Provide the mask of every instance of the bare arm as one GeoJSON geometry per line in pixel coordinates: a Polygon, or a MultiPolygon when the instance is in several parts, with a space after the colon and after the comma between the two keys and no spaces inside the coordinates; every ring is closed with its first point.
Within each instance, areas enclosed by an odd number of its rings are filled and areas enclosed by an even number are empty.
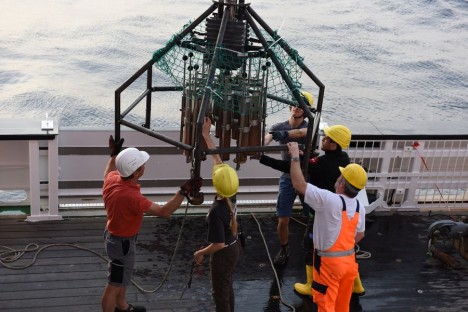
{"type": "MultiPolygon", "coordinates": [[[[224,248],[225,244],[223,243],[212,243],[207,246],[198,250],[194,254],[194,259],[197,265],[201,265],[202,262],[205,255],[214,253],[224,248]]],[[[210,134],[211,123],[211,119],[205,116],[205,121],[203,127],[203,137],[209,149],[216,149],[216,146],[213,141],[210,134]]],[[[219,154],[211,154],[213,161],[214,165],[221,164],[223,163],[221,158],[219,154]]]]}
{"type": "Polygon", "coordinates": [[[291,158],[291,165],[290,174],[293,185],[293,186],[296,190],[298,192],[303,195],[304,195],[307,187],[307,184],[304,178],[300,165],[300,161],[293,161],[292,159],[297,157],[298,159],[299,155],[299,150],[297,142],[291,142],[287,143],[289,151],[291,158]]]}
{"type": "Polygon", "coordinates": [[[290,138],[294,138],[294,139],[298,138],[302,138],[306,136],[307,134],[307,128],[300,128],[302,129],[297,129],[289,130],[288,133],[288,137],[290,138]]]}
{"type": "Polygon", "coordinates": [[[106,166],[104,173],[104,179],[105,179],[108,173],[116,170],[116,166],[115,161],[116,156],[112,156],[109,160],[106,166]]]}
{"type": "MultiPolygon", "coordinates": [[[[203,125],[203,130],[202,134],[205,141],[207,145],[208,149],[216,149],[216,146],[213,141],[210,134],[211,123],[211,119],[207,117],[205,117],[205,121],[203,125]]],[[[211,154],[214,164],[214,165],[223,163],[222,162],[222,160],[219,154],[211,154]]]]}
{"type": "Polygon", "coordinates": [[[288,138],[295,140],[305,137],[307,134],[307,128],[302,128],[300,129],[293,129],[288,131],[286,130],[272,131],[265,135],[265,145],[267,145],[273,140],[282,142],[282,140],[284,140],[288,138]]]}
{"type": "Polygon", "coordinates": [[[225,244],[223,243],[211,243],[211,244],[205,247],[198,250],[194,253],[194,259],[197,265],[200,265],[202,262],[205,255],[214,253],[224,248],[225,244]]]}
{"type": "Polygon", "coordinates": [[[179,208],[185,197],[184,195],[183,195],[179,192],[177,192],[166,204],[162,206],[157,204],[153,202],[149,208],[146,212],[147,214],[161,217],[162,218],[169,218],[172,214],[173,212],[179,208]]]}
{"type": "Polygon", "coordinates": [[[273,141],[273,137],[272,134],[269,133],[265,135],[264,141],[264,145],[268,145],[273,141]]]}
{"type": "MultiPolygon", "coordinates": [[[[147,214],[157,216],[164,218],[169,218],[172,213],[178,208],[179,208],[181,204],[185,197],[185,196],[177,192],[166,204],[162,206],[157,204],[153,202],[149,208],[146,212],[147,214]]],[[[116,156],[112,156],[109,160],[106,166],[104,173],[104,179],[109,172],[116,170],[115,160],[116,156]]]]}

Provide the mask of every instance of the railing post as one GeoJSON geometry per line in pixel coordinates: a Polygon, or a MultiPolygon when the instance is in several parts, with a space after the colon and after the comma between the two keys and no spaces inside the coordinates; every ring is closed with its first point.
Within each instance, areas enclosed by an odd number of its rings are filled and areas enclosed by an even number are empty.
{"type": "MultiPolygon", "coordinates": [[[[419,187],[418,181],[421,177],[421,173],[420,167],[421,169],[422,160],[414,149],[411,153],[412,158],[411,165],[409,169],[410,172],[413,173],[409,179],[410,180],[409,187],[407,190],[407,197],[406,204],[410,207],[418,207],[418,202],[414,199],[416,199],[416,191],[419,187]]],[[[425,142],[418,141],[419,145],[417,149],[424,150],[425,142]]]]}
{"type": "MultiPolygon", "coordinates": [[[[384,144],[383,151],[383,156],[384,156],[382,160],[381,169],[382,177],[379,177],[378,180],[379,183],[382,187],[384,191],[384,195],[387,189],[388,185],[388,177],[391,160],[393,153],[392,154],[393,144],[393,140],[390,140],[386,141],[382,141],[382,144],[384,144]]],[[[384,198],[385,208],[388,208],[388,197],[384,198]]]]}

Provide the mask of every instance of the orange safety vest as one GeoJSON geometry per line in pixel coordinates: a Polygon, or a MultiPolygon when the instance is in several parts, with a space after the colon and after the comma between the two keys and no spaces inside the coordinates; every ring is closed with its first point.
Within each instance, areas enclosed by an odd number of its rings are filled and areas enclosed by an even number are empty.
{"type": "Polygon", "coordinates": [[[353,283],[358,271],[354,253],[355,237],[356,230],[359,219],[359,200],[357,203],[356,213],[350,221],[346,211],[346,206],[343,197],[340,196],[343,204],[341,229],[337,239],[331,248],[325,251],[315,250],[313,263],[314,269],[314,280],[312,285],[313,293],[313,298],[318,307],[318,311],[332,311],[349,311],[349,302],[352,290],[353,283]]]}

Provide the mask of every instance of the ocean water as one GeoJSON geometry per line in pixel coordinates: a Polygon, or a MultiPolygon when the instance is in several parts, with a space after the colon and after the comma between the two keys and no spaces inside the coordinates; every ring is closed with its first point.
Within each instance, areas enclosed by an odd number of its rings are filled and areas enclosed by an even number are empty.
{"type": "MultiPolygon", "coordinates": [[[[264,21],[304,57],[304,62],[326,86],[322,117],[344,120],[402,121],[459,121],[468,119],[468,1],[456,0],[365,0],[293,0],[289,1],[269,0],[251,0],[251,5],[264,21]]],[[[47,113],[63,126],[93,126],[113,127],[114,91],[152,57],[153,52],[163,47],[168,40],[187,23],[194,20],[213,3],[209,0],[176,1],[172,0],[20,0],[0,0],[0,100],[1,118],[42,118],[47,113]]],[[[155,120],[157,126],[173,126],[179,122],[179,99],[173,95],[159,99],[165,103],[155,120]]],[[[269,124],[285,119],[288,112],[280,112],[266,117],[269,124]]]]}

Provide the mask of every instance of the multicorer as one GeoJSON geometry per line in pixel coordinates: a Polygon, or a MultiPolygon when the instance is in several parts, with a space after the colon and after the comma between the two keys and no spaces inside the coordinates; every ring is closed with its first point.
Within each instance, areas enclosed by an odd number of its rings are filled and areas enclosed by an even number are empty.
{"type": "MultiPolygon", "coordinates": [[[[115,91],[115,138],[119,140],[121,124],[171,144],[181,149],[187,163],[191,163],[191,175],[196,177],[200,175],[200,162],[206,159],[207,154],[219,153],[223,161],[228,161],[234,155],[233,161],[237,169],[247,161],[248,157],[262,152],[287,150],[286,146],[264,145],[266,119],[270,115],[292,105],[303,108],[309,121],[306,150],[307,155],[316,146],[324,91],[324,86],[320,81],[303,62],[303,57],[265,23],[245,0],[215,0],[210,7],[194,21],[186,25],[167,42],[165,46],[154,52],[152,59],[115,91]],[[153,113],[162,111],[153,107],[159,101],[153,101],[152,94],[162,92],[181,92],[180,111],[180,134],[178,140],[152,129],[160,128],[153,118],[153,113]],[[218,149],[209,150],[204,143],[201,132],[205,116],[211,116],[215,127],[215,137],[219,140],[218,149]],[[135,89],[134,84],[145,82],[145,90],[131,103],[122,108],[122,93],[128,88],[135,89]],[[307,89],[317,100],[316,106],[311,110],[301,94],[302,89],[307,89]],[[146,102],[144,122],[138,121],[138,114],[130,114],[140,102],[146,102]],[[157,69],[160,73],[153,75],[153,69],[157,69]],[[175,84],[168,87],[168,81],[175,84]],[[146,79],[139,79],[146,74],[146,79]],[[158,84],[164,82],[164,87],[158,84]]],[[[305,162],[304,170],[307,175],[307,163],[305,162]]],[[[160,103],[167,109],[167,103],[160,103]]]]}

